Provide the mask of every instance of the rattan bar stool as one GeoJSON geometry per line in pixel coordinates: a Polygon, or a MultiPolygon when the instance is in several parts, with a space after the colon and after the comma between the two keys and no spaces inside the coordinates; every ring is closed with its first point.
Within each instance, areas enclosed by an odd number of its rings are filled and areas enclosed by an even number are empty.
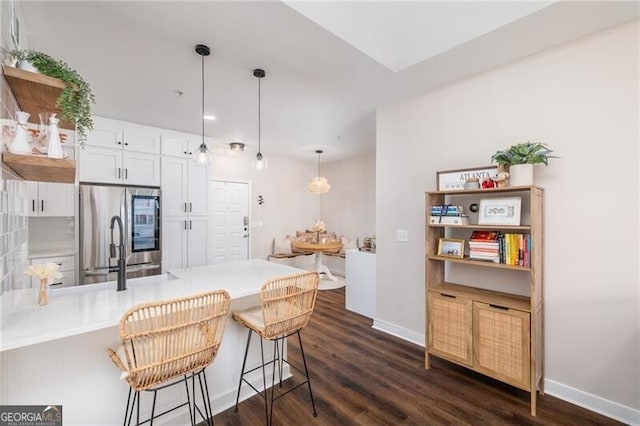
{"type": "Polygon", "coordinates": [[[107,348],[107,353],[116,366],[122,371],[122,376],[130,386],[123,424],[130,425],[136,408],[136,426],[147,422],[153,424],[154,419],[184,406],[188,406],[191,425],[196,425],[196,412],[209,424],[213,424],[213,416],[206,377],[204,370],[215,358],[221,343],[229,311],[230,297],[226,291],[218,290],[188,297],[137,305],[126,312],[121,319],[119,325],[121,344],[117,351],[107,348]],[[156,397],[159,390],[182,383],[186,386],[187,402],[155,415],[156,397]],[[149,419],[140,422],[140,391],[153,392],[153,402],[149,419]],[[204,414],[196,402],[196,377],[199,384],[204,414]],[[191,394],[189,390],[189,379],[191,379],[191,394]]]}
{"type": "Polygon", "coordinates": [[[273,404],[275,400],[307,383],[311,400],[314,418],[317,414],[310,379],[300,333],[301,329],[306,325],[314,309],[319,280],[318,274],[314,272],[306,272],[299,274],[272,279],[262,286],[260,293],[261,305],[248,310],[233,313],[232,318],[242,325],[248,328],[248,335],[238,388],[235,409],[237,413],[241,389],[243,381],[264,398],[266,424],[271,425],[273,418],[273,404]],[[282,374],[284,363],[305,375],[307,379],[280,395],[275,396],[275,378],[277,365],[280,387],[282,387],[282,374]],[[289,363],[284,355],[284,339],[295,334],[297,335],[303,361],[304,371],[289,363]],[[260,336],[261,357],[261,365],[245,371],[251,339],[254,332],[260,336]],[[258,369],[262,369],[263,391],[259,391],[245,376],[258,369]],[[273,360],[265,362],[263,339],[273,341],[273,360]],[[267,393],[265,366],[273,364],[271,395],[270,402],[267,393]]]}

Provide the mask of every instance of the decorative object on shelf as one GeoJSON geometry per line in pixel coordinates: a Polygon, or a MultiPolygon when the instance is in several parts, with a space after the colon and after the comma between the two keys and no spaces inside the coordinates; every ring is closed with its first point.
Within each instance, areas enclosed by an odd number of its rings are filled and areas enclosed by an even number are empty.
{"type": "Polygon", "coordinates": [[[550,158],[559,158],[550,154],[553,152],[545,143],[533,142],[517,143],[504,150],[495,152],[491,158],[492,162],[496,162],[502,170],[510,173],[509,180],[510,186],[529,186],[533,185],[533,165],[542,163],[546,166],[550,158]]]}
{"type": "Polygon", "coordinates": [[[240,142],[231,142],[230,144],[229,142],[230,150],[233,152],[243,152],[245,149],[245,144],[240,142]]]}
{"type": "Polygon", "coordinates": [[[193,160],[196,165],[201,166],[209,166],[213,159],[211,151],[207,147],[205,140],[205,117],[204,119],[205,112],[204,108],[205,98],[205,89],[204,66],[204,57],[210,55],[210,49],[208,46],[201,44],[196,44],[195,49],[196,53],[201,56],[201,105],[202,109],[201,114],[201,119],[202,127],[201,125],[202,140],[201,145],[197,148],[193,154],[193,160]]]}
{"type": "Polygon", "coordinates": [[[473,177],[466,180],[463,186],[464,189],[467,190],[479,189],[480,187],[479,179],[477,177],[473,177]]]}
{"type": "Polygon", "coordinates": [[[307,187],[309,191],[313,193],[322,194],[328,192],[331,188],[331,186],[326,178],[321,176],[320,171],[320,156],[323,152],[323,150],[317,150],[315,151],[318,156],[318,175],[312,179],[309,183],[307,187]]]}
{"type": "Polygon", "coordinates": [[[506,198],[500,198],[480,199],[480,208],[478,220],[478,224],[483,225],[503,225],[520,226],[521,207],[521,197],[510,197],[506,198]]]}
{"type": "Polygon", "coordinates": [[[501,188],[507,186],[507,181],[509,177],[510,173],[503,171],[499,171],[499,173],[493,178],[492,179],[494,182],[494,187],[499,188],[501,188]]]}
{"type": "Polygon", "coordinates": [[[437,254],[439,256],[458,258],[462,259],[464,256],[464,249],[465,239],[440,238],[439,240],[437,254]]]}
{"type": "Polygon", "coordinates": [[[16,123],[14,136],[12,142],[9,147],[9,153],[27,155],[31,154],[32,150],[28,139],[27,124],[30,114],[24,111],[15,111],[16,119],[16,123]]]}
{"type": "Polygon", "coordinates": [[[431,207],[429,222],[431,224],[454,225],[469,225],[469,217],[464,213],[463,206],[455,205],[435,205],[431,207]]]}
{"type": "Polygon", "coordinates": [[[59,119],[56,117],[56,113],[52,113],[49,119],[50,123],[48,131],[49,139],[47,154],[48,158],[63,158],[63,153],[59,131],[58,126],[59,119]]]}
{"type": "Polygon", "coordinates": [[[470,203],[469,210],[472,212],[477,213],[479,210],[479,204],[477,203],[472,203],[471,205],[470,203]]]}
{"type": "Polygon", "coordinates": [[[47,54],[33,50],[13,50],[8,54],[18,61],[30,61],[41,74],[60,79],[67,85],[60,94],[56,102],[56,106],[60,108],[60,117],[75,124],[80,140],[86,139],[86,131],[93,129],[93,122],[91,114],[92,105],[95,103],[95,98],[88,83],[81,77],[79,73],[64,62],[53,58],[47,54]]]}
{"type": "Polygon", "coordinates": [[[267,160],[264,159],[261,150],[261,80],[266,76],[266,72],[262,69],[257,68],[253,70],[253,75],[257,78],[258,86],[258,112],[257,116],[258,120],[258,151],[256,155],[256,159],[252,162],[252,166],[255,170],[260,171],[266,169],[268,165],[267,160]]]}
{"type": "Polygon", "coordinates": [[[48,304],[48,293],[49,289],[48,282],[62,278],[63,274],[59,272],[59,265],[55,263],[46,263],[42,264],[35,264],[30,266],[25,272],[25,274],[36,277],[40,280],[40,285],[38,297],[38,304],[42,306],[48,304]]]}
{"type": "Polygon", "coordinates": [[[476,179],[480,182],[486,178],[490,178],[496,175],[498,171],[497,166],[486,166],[484,167],[480,167],[461,169],[443,171],[439,171],[436,173],[437,183],[437,190],[440,191],[465,190],[465,183],[470,179],[476,179]]]}

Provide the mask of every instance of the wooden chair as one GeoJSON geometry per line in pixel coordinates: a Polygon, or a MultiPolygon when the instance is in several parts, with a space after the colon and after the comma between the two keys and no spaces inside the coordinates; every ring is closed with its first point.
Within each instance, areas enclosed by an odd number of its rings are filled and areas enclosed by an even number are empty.
{"type": "Polygon", "coordinates": [[[307,383],[311,400],[314,418],[317,415],[307,365],[300,334],[300,330],[305,327],[314,309],[319,279],[317,272],[306,272],[299,274],[277,278],[268,281],[262,286],[260,294],[262,305],[245,311],[233,313],[232,318],[242,325],[248,328],[248,336],[239,383],[235,408],[237,413],[241,389],[243,381],[247,384],[257,393],[262,395],[265,401],[265,408],[266,424],[271,425],[273,417],[273,404],[274,400],[307,383]],[[275,371],[278,366],[280,387],[282,384],[282,372],[284,363],[304,374],[307,379],[275,398],[275,371]],[[284,356],[284,339],[297,333],[303,362],[304,371],[289,363],[284,356]],[[260,341],[262,361],[261,365],[246,371],[245,370],[251,339],[253,331],[261,337],[260,341]],[[262,393],[246,379],[245,375],[262,368],[263,384],[264,388],[262,393]],[[273,368],[270,404],[268,404],[265,367],[273,363],[273,368]],[[263,339],[274,341],[273,360],[265,362],[263,339]]]}
{"type": "Polygon", "coordinates": [[[153,424],[153,419],[186,405],[188,406],[191,424],[195,426],[196,412],[210,425],[213,421],[207,381],[204,369],[214,361],[221,343],[229,311],[230,297],[226,291],[218,290],[193,296],[138,305],[127,311],[120,320],[119,329],[121,345],[117,352],[107,348],[107,353],[116,366],[123,372],[122,377],[129,383],[130,387],[124,421],[125,426],[131,423],[137,401],[137,415],[136,424],[140,426],[140,391],[150,391],[154,393],[150,419],[141,422],[153,424]],[[182,382],[186,385],[187,402],[155,416],[155,408],[157,391],[182,382]],[[195,390],[195,380],[197,376],[201,392],[204,415],[196,403],[195,390]],[[192,383],[191,395],[189,394],[188,377],[192,383]],[[193,410],[191,404],[191,397],[193,398],[193,410]]]}

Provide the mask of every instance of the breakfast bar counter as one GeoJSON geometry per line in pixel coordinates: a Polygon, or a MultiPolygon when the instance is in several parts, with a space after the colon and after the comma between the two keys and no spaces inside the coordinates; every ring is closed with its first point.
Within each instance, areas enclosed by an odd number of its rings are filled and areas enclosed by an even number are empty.
{"type": "MultiPolygon", "coordinates": [[[[2,324],[0,328],[0,404],[63,404],[64,424],[117,424],[122,422],[128,389],[126,382],[119,380],[119,371],[110,361],[105,351],[107,347],[116,347],[119,342],[117,326],[125,311],[137,304],[187,296],[217,289],[226,289],[231,297],[231,312],[259,304],[259,289],[269,278],[303,272],[296,268],[260,260],[250,260],[217,265],[211,265],[172,271],[164,275],[127,280],[127,291],[117,292],[115,282],[55,290],[51,292],[49,305],[37,306],[36,290],[11,291],[3,295],[2,324]]],[[[207,371],[214,414],[234,404],[246,336],[246,331],[229,318],[218,357],[207,371]]],[[[159,394],[158,410],[182,400],[186,396],[176,387],[159,394]]],[[[181,409],[161,419],[157,423],[177,424],[187,420],[186,415],[180,419],[181,409]]],[[[249,362],[258,362],[259,352],[250,354],[249,362]]],[[[145,410],[145,394],[142,398],[142,410],[145,410]]]]}

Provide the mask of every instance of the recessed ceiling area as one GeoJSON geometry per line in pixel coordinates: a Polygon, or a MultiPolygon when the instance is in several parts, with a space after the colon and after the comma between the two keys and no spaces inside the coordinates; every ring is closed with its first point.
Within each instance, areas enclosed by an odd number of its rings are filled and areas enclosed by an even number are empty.
{"type": "Polygon", "coordinates": [[[409,2],[405,1],[373,2],[318,2],[286,1],[287,4],[317,24],[331,32],[392,71],[397,72],[430,58],[553,4],[553,1],[497,1],[491,2],[437,1],[430,0],[409,2]]]}
{"type": "Polygon", "coordinates": [[[197,134],[201,131],[200,57],[193,50],[196,43],[208,44],[213,51],[206,61],[206,112],[217,119],[205,122],[205,134],[212,138],[213,146],[227,152],[231,141],[245,142],[245,155],[255,155],[257,147],[257,83],[251,71],[262,67],[267,73],[261,84],[261,143],[264,156],[283,155],[315,161],[315,149],[324,149],[323,162],[360,155],[375,150],[376,108],[400,101],[638,17],[638,5],[634,2],[432,2],[307,2],[285,3],[274,1],[172,1],[21,1],[26,47],[43,51],[70,64],[90,83],[96,98],[95,115],[197,134]]]}

